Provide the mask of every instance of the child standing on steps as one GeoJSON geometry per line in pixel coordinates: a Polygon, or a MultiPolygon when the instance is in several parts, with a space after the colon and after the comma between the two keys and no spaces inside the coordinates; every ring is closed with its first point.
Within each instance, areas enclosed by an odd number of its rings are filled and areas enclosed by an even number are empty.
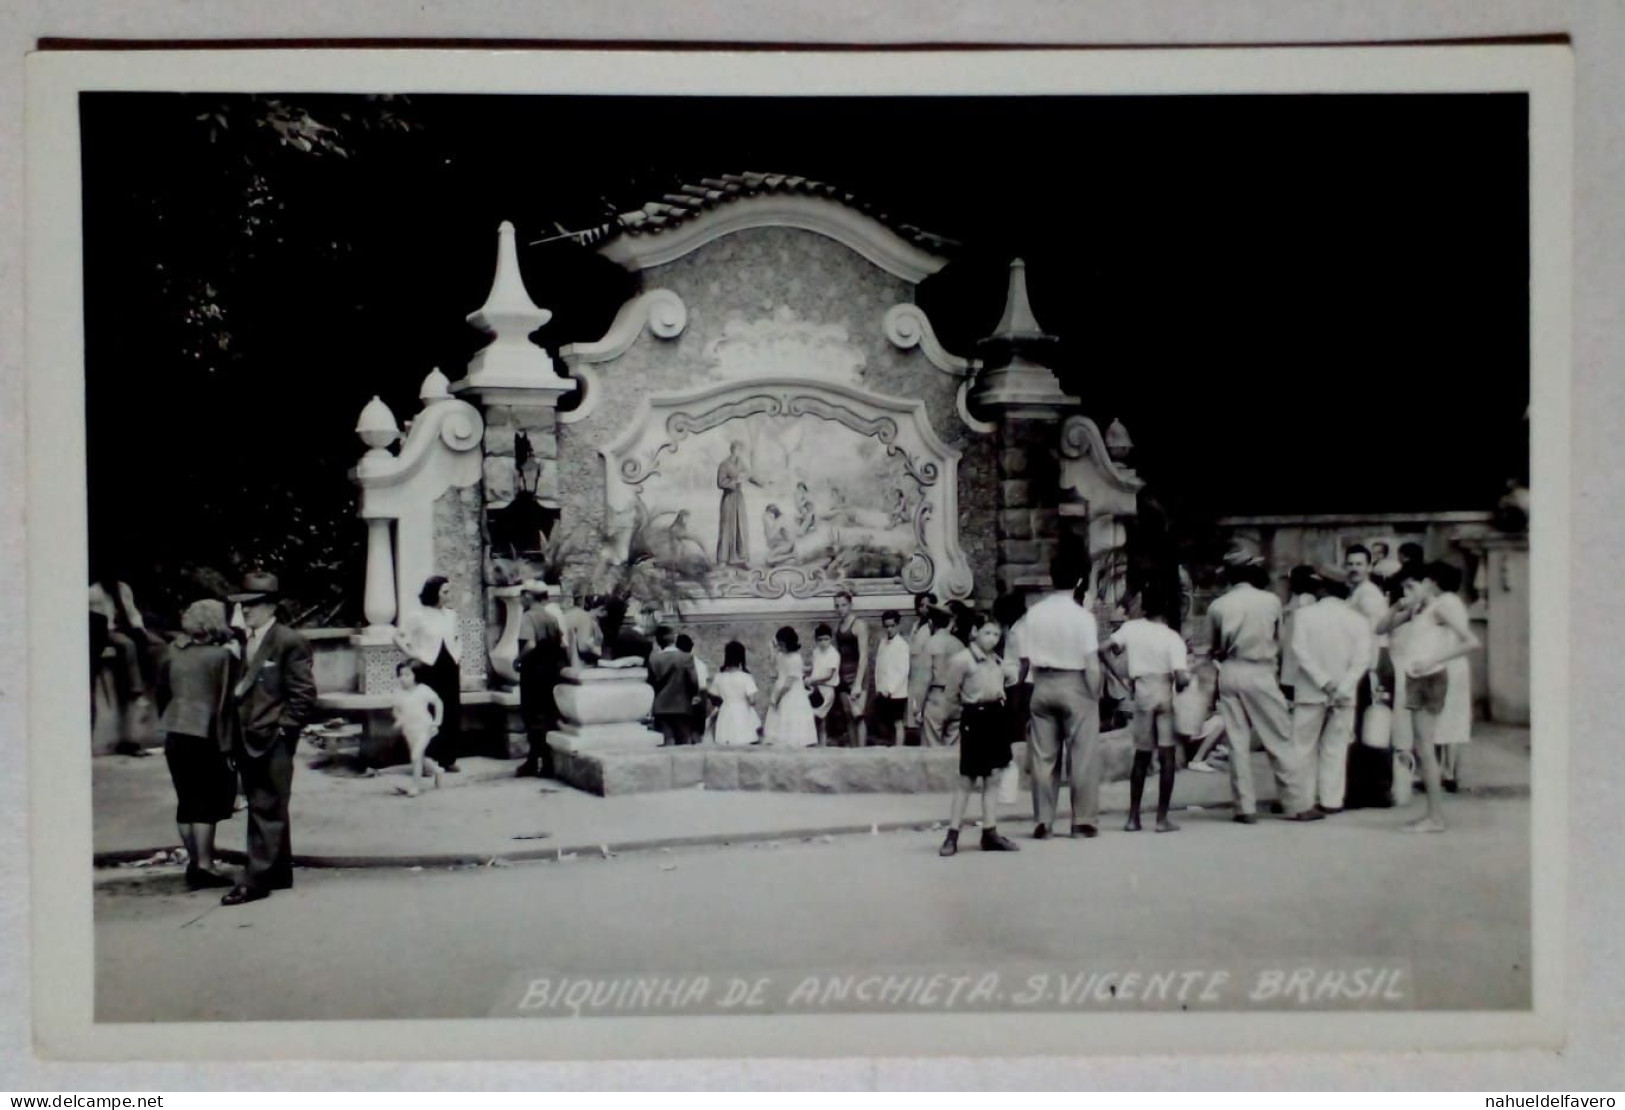
{"type": "Polygon", "coordinates": [[[980,847],[985,851],[1017,851],[1019,847],[998,832],[995,795],[999,773],[1010,764],[1012,757],[1005,692],[1003,663],[995,649],[1004,632],[991,614],[979,613],[970,618],[970,645],[952,658],[944,692],[959,710],[960,724],[959,746],[960,778],[954,790],[949,830],[938,855],[946,857],[957,854],[959,835],[967,813],[970,792],[979,787],[981,794],[982,830],[980,847]]]}
{"type": "Polygon", "coordinates": [[[421,681],[420,664],[408,659],[401,662],[397,667],[400,689],[395,696],[392,707],[395,724],[407,741],[411,762],[411,783],[404,793],[414,797],[419,795],[426,764],[433,774],[435,786],[439,785],[441,770],[439,765],[426,757],[428,746],[438,732],[444,715],[443,702],[433,688],[421,681]]]}

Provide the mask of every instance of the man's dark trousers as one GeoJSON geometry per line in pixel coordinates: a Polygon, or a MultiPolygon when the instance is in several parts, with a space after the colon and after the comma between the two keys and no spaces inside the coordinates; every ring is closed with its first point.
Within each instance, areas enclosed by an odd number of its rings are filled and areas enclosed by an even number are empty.
{"type": "Polygon", "coordinates": [[[292,885],[292,858],[289,807],[297,735],[272,738],[263,755],[250,755],[243,751],[238,752],[238,766],[247,805],[247,864],[243,885],[254,889],[269,890],[289,889],[292,885]]]}

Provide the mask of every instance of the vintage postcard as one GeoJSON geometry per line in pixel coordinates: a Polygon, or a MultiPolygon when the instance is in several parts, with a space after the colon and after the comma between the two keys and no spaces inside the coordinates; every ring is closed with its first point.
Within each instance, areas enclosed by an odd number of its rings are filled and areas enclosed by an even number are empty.
{"type": "Polygon", "coordinates": [[[40,1053],[59,1058],[481,1059],[1550,1047],[1563,1044],[1571,74],[1566,46],[1509,46],[1175,51],[61,51],[29,62],[28,472],[35,1024],[40,1053]]]}

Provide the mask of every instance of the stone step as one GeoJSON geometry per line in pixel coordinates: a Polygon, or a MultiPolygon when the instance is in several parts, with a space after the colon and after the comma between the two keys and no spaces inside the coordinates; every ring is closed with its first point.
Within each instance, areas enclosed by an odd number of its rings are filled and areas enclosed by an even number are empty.
{"type": "MultiPolygon", "coordinates": [[[[769,791],[793,793],[939,793],[953,789],[958,779],[958,748],[887,747],[786,749],[700,745],[691,747],[612,751],[555,750],[555,771],[561,780],[577,788],[603,796],[691,789],[769,791]]],[[[1103,783],[1126,778],[1132,759],[1132,740],[1126,728],[1102,734],[1103,783]]],[[[1013,755],[1018,766],[1025,765],[1025,744],[1016,744],[1013,755]]]]}

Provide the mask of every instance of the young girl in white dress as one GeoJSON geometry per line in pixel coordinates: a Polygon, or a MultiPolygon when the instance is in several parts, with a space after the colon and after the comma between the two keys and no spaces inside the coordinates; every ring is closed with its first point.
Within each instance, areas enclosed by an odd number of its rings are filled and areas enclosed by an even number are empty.
{"type": "Polygon", "coordinates": [[[763,731],[763,742],[768,745],[791,747],[816,746],[818,739],[812,710],[803,681],[804,665],[800,653],[799,639],[793,628],[786,626],[780,628],[774,637],[777,650],[777,677],[771,693],[763,731]]]}
{"type": "Polygon", "coordinates": [[[714,722],[715,744],[729,746],[748,745],[757,742],[761,721],[752,703],[758,692],[755,681],[747,670],[744,644],[731,640],[725,647],[723,668],[710,682],[709,692],[722,701],[714,722]]]}

